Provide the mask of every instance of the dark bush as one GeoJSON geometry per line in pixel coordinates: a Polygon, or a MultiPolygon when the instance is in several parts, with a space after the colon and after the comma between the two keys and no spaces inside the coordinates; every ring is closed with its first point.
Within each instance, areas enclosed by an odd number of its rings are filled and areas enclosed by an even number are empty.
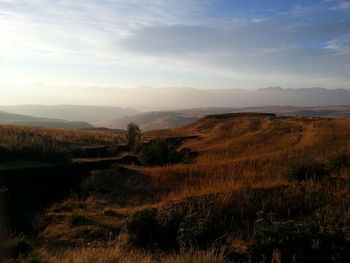
{"type": "Polygon", "coordinates": [[[292,262],[293,258],[298,262],[349,262],[350,258],[349,249],[349,243],[341,229],[334,226],[321,226],[316,223],[297,222],[292,220],[278,220],[271,214],[260,213],[255,224],[255,229],[253,237],[254,243],[250,248],[252,262],[260,262],[264,257],[267,263],[271,261],[273,252],[276,248],[281,252],[282,262],[292,262]]]}
{"type": "Polygon", "coordinates": [[[72,208],[66,205],[56,203],[52,205],[50,209],[52,212],[56,213],[67,212],[71,212],[72,210],[72,208]]]}
{"type": "Polygon", "coordinates": [[[32,255],[29,255],[26,259],[25,263],[44,263],[39,256],[35,254],[30,254],[32,255]]]}
{"type": "Polygon", "coordinates": [[[115,164],[112,164],[111,168],[117,173],[122,173],[120,174],[127,172],[128,170],[126,167],[118,163],[113,163],[115,164]]]}
{"type": "Polygon", "coordinates": [[[227,261],[221,258],[213,256],[205,256],[195,255],[193,256],[180,256],[177,258],[169,262],[170,263],[223,263],[227,262],[227,261]]]}
{"type": "Polygon", "coordinates": [[[209,247],[215,243],[220,241],[220,237],[222,239],[224,232],[219,226],[219,225],[209,218],[202,219],[194,215],[186,216],[180,225],[177,239],[179,246],[184,248],[193,247],[198,248],[205,249],[209,247]]]}
{"type": "Polygon", "coordinates": [[[68,149],[61,146],[57,144],[47,145],[39,144],[34,144],[12,145],[0,145],[0,161],[29,160],[33,160],[48,161],[58,163],[67,162],[70,157],[70,153],[68,149]]]}
{"type": "Polygon", "coordinates": [[[119,214],[114,210],[112,209],[105,209],[103,213],[104,215],[114,217],[118,217],[121,215],[119,214]]]}
{"type": "Polygon", "coordinates": [[[161,215],[159,220],[160,224],[160,230],[159,244],[164,248],[178,248],[177,238],[179,231],[180,226],[183,220],[184,216],[175,210],[170,210],[169,213],[161,215]]]}
{"type": "Polygon", "coordinates": [[[91,223],[85,216],[78,214],[70,214],[67,218],[68,223],[72,226],[78,226],[87,225],[91,223]]]}
{"type": "Polygon", "coordinates": [[[331,170],[329,168],[326,163],[318,162],[314,160],[303,160],[305,161],[300,161],[292,164],[285,168],[283,172],[286,175],[288,179],[294,180],[321,179],[330,175],[331,174],[331,170]]]}
{"type": "Polygon", "coordinates": [[[157,219],[158,210],[155,208],[147,208],[142,210],[141,210],[134,213],[126,220],[124,226],[126,231],[129,235],[131,241],[140,246],[145,246],[154,245],[157,241],[159,230],[159,225],[157,219]]]}
{"type": "Polygon", "coordinates": [[[180,158],[179,153],[175,152],[177,151],[171,147],[167,144],[165,140],[160,139],[156,139],[153,141],[148,145],[143,146],[140,152],[140,157],[142,161],[144,164],[153,165],[163,165],[178,162],[180,158]]]}
{"type": "Polygon", "coordinates": [[[340,171],[345,168],[350,167],[350,158],[348,154],[342,152],[332,156],[328,160],[323,162],[310,159],[301,160],[291,164],[282,170],[282,174],[286,176],[289,179],[294,180],[321,179],[326,177],[332,174],[332,173],[340,171]]]}
{"type": "Polygon", "coordinates": [[[141,131],[138,125],[132,122],[128,124],[127,129],[127,139],[128,143],[127,144],[130,150],[135,151],[139,147],[141,138],[141,131]]]}
{"type": "Polygon", "coordinates": [[[195,248],[205,249],[217,242],[223,241],[221,238],[224,234],[224,230],[210,218],[203,219],[195,215],[185,216],[175,210],[171,210],[165,214],[159,214],[156,208],[148,208],[143,210],[136,212],[127,219],[124,226],[126,231],[129,235],[132,242],[143,247],[148,246],[158,247],[162,249],[195,248]]]}
{"type": "Polygon", "coordinates": [[[12,258],[16,258],[20,256],[26,256],[30,254],[33,250],[32,245],[23,237],[15,237],[10,239],[5,242],[5,251],[8,257],[12,258]]]}
{"type": "Polygon", "coordinates": [[[350,158],[348,154],[342,152],[337,154],[336,155],[331,157],[328,162],[328,169],[332,171],[333,172],[339,171],[346,168],[350,167],[350,158]]]}

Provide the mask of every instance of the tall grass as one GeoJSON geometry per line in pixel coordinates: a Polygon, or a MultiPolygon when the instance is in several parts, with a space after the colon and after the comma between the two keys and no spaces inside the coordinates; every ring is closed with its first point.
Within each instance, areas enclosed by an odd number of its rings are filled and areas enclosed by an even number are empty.
{"type": "MultiPolygon", "coordinates": [[[[315,220],[321,212],[329,219],[337,215],[340,222],[346,223],[345,215],[350,208],[349,179],[349,169],[333,169],[329,176],[321,181],[316,179],[303,181],[293,180],[284,172],[286,168],[300,162],[328,163],[340,154],[350,155],[350,120],[336,119],[289,117],[287,118],[240,118],[223,121],[211,126],[202,122],[200,131],[197,123],[186,127],[187,133],[201,135],[203,139],[186,142],[183,147],[189,147],[201,153],[193,164],[180,164],[162,167],[144,168],[143,172],[150,177],[153,183],[153,190],[150,194],[150,201],[161,204],[168,208],[168,203],[188,214],[212,215],[230,231],[235,231],[234,235],[250,239],[257,212],[263,210],[271,211],[282,217],[304,220],[315,220]]],[[[324,174],[320,178],[328,175],[324,174]]]]}
{"type": "MultiPolygon", "coordinates": [[[[244,118],[205,118],[191,125],[178,129],[173,129],[146,133],[149,137],[156,136],[165,137],[198,135],[199,139],[190,140],[180,146],[200,153],[192,163],[152,167],[143,167],[133,168],[146,178],[150,186],[147,197],[142,196],[142,201],[113,206],[116,215],[121,214],[125,216],[139,210],[149,207],[156,207],[161,215],[174,210],[184,215],[199,219],[199,223],[209,219],[223,231],[222,236],[232,253],[236,253],[236,240],[243,240],[247,247],[254,242],[253,238],[255,230],[258,211],[272,212],[277,219],[295,220],[297,226],[301,222],[315,222],[321,227],[339,226],[346,233],[350,233],[350,198],[350,168],[346,156],[350,156],[350,120],[297,117],[288,117],[252,116],[244,118]],[[302,169],[310,169],[309,162],[327,165],[327,173],[312,178],[289,176],[290,167],[299,163],[307,164],[302,169]]],[[[134,249],[125,250],[119,246],[104,247],[102,242],[100,247],[82,247],[49,253],[48,250],[41,251],[46,262],[94,262],[98,263],[111,262],[211,262],[226,262],[224,257],[211,254],[193,252],[178,256],[171,253],[138,250],[134,249]]],[[[97,202],[85,203],[84,212],[87,217],[96,219],[96,225],[106,222],[111,225],[122,220],[101,214],[105,207],[95,208],[97,202]]],[[[85,234],[79,232],[79,227],[53,221],[42,233],[42,238],[50,230],[57,236],[63,237],[68,234],[67,227],[75,230],[79,238],[85,234]]],[[[57,135],[57,140],[63,142],[63,138],[57,135]]],[[[311,172],[319,173],[322,169],[311,172]]],[[[111,205],[108,200],[105,206],[111,205]]],[[[69,139],[77,143],[77,139],[69,139]]],[[[58,212],[57,216],[65,216],[58,212]]]]}
{"type": "MultiPolygon", "coordinates": [[[[306,159],[320,161],[325,161],[340,153],[350,154],[350,120],[330,120],[303,118],[273,119],[262,119],[250,118],[248,119],[237,119],[231,120],[215,125],[202,140],[186,143],[185,146],[199,151],[200,155],[193,164],[180,164],[169,166],[144,169],[144,172],[152,178],[156,192],[160,200],[170,194],[173,198],[184,198],[187,192],[191,195],[212,192],[228,192],[243,187],[265,187],[289,184],[288,178],[281,177],[279,171],[291,164],[306,159]]],[[[195,128],[192,133],[196,132],[195,128]]]]}
{"type": "Polygon", "coordinates": [[[114,133],[98,131],[70,130],[29,127],[12,126],[0,125],[0,161],[9,161],[19,159],[30,159],[55,161],[68,159],[71,149],[80,145],[92,145],[105,144],[103,145],[117,144],[121,141],[122,135],[114,133]]]}

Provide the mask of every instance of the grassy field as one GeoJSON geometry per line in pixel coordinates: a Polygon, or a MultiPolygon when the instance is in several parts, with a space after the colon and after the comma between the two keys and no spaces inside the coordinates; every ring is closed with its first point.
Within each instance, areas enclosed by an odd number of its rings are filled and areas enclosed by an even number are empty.
{"type": "Polygon", "coordinates": [[[55,162],[65,160],[67,160],[72,150],[80,146],[91,145],[115,145],[120,143],[123,137],[123,135],[115,133],[99,131],[74,130],[41,128],[20,126],[0,125],[0,161],[10,161],[26,159],[45,160],[55,162]]]}
{"type": "MultiPolygon", "coordinates": [[[[177,150],[197,153],[190,162],[155,166],[117,166],[110,170],[92,172],[92,181],[83,196],[70,196],[46,209],[37,219],[37,235],[30,238],[35,245],[29,254],[40,262],[95,262],[99,263],[116,262],[172,262],[176,263],[253,262],[309,262],[349,262],[350,243],[350,120],[314,117],[279,117],[267,114],[255,114],[245,113],[207,116],[183,128],[153,131],[143,134],[144,138],[169,138],[195,136],[179,145],[177,150]]],[[[114,138],[101,133],[79,132],[68,139],[75,143],[113,142],[114,138]]],[[[65,131],[36,129],[31,133],[25,128],[17,129],[15,135],[22,139],[21,133],[39,137],[50,133],[49,137],[60,142],[67,140],[65,131]]],[[[13,128],[3,127],[2,133],[13,128]]]]}

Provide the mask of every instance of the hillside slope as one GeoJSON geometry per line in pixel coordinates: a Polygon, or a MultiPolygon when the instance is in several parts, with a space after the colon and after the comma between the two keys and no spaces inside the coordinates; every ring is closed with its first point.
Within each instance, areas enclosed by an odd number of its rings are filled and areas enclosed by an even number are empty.
{"type": "Polygon", "coordinates": [[[81,121],[90,122],[105,121],[117,118],[122,118],[126,116],[133,115],[138,113],[138,111],[134,109],[117,107],[98,106],[80,105],[0,105],[0,110],[18,114],[31,115],[31,116],[48,118],[53,119],[63,119],[71,121],[81,121]]]}
{"type": "Polygon", "coordinates": [[[25,115],[9,113],[4,111],[0,111],[0,124],[14,125],[21,126],[33,126],[49,128],[55,128],[78,129],[85,129],[94,128],[91,124],[81,121],[69,121],[57,119],[52,119],[36,117],[29,116],[25,115]]]}
{"type": "MultiPolygon", "coordinates": [[[[181,128],[167,129],[145,132],[142,136],[150,150],[157,150],[159,139],[166,139],[167,143],[177,146],[177,152],[183,154],[183,160],[178,163],[169,163],[163,166],[118,164],[110,169],[93,171],[84,188],[84,198],[71,197],[45,210],[41,216],[42,224],[38,226],[40,240],[45,240],[45,247],[40,250],[46,262],[68,262],[72,259],[81,257],[91,259],[96,258],[96,253],[105,254],[104,263],[127,253],[123,248],[132,249],[135,257],[150,257],[149,262],[173,262],[171,251],[179,254],[194,243],[194,252],[214,247],[215,251],[222,251],[230,260],[217,262],[271,262],[276,247],[289,263],[294,258],[299,262],[331,262],[333,257],[341,257],[345,259],[337,262],[346,262],[350,259],[347,253],[350,243],[348,239],[350,200],[350,119],[337,118],[278,116],[271,113],[238,113],[209,115],[181,128]],[[75,246],[50,255],[50,247],[54,248],[58,242],[75,246]],[[154,247],[162,251],[153,259],[154,247]],[[89,247],[79,246],[88,243],[89,247]]],[[[145,151],[132,154],[141,158],[145,151]]]]}
{"type": "Polygon", "coordinates": [[[312,116],[337,117],[350,118],[350,106],[339,106],[317,107],[304,107],[282,106],[270,106],[268,107],[257,107],[235,108],[216,107],[185,109],[174,111],[168,111],[148,112],[109,121],[100,123],[96,123],[96,125],[104,126],[110,128],[125,129],[128,123],[133,122],[140,126],[141,130],[146,131],[171,128],[178,128],[189,124],[207,115],[212,114],[236,113],[243,112],[252,112],[273,113],[278,115],[299,116],[312,116]]]}
{"type": "Polygon", "coordinates": [[[125,129],[130,122],[134,122],[140,126],[141,130],[145,131],[161,129],[168,128],[174,128],[181,127],[190,123],[196,120],[202,116],[201,114],[190,114],[173,112],[163,111],[157,112],[148,112],[122,118],[123,119],[115,119],[110,121],[99,123],[94,123],[98,126],[103,126],[114,129],[125,129]]]}

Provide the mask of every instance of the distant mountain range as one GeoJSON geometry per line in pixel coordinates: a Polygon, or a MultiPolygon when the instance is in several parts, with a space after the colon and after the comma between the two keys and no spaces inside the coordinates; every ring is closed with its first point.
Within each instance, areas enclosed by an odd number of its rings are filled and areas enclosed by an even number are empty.
{"type": "Polygon", "coordinates": [[[95,122],[111,120],[137,114],[136,108],[142,112],[149,111],[174,111],[187,108],[230,107],[238,108],[243,107],[280,106],[295,106],[304,107],[350,105],[350,89],[303,88],[299,89],[275,87],[263,88],[255,90],[239,89],[198,89],[186,87],[171,87],[157,88],[145,86],[134,88],[73,87],[55,86],[40,83],[35,86],[23,88],[0,89],[0,104],[4,104],[8,101],[24,104],[28,102],[40,105],[28,105],[12,108],[1,106],[0,110],[22,114],[42,117],[95,122]],[[70,105],[109,105],[118,107],[78,106],[70,105]],[[42,104],[55,104],[65,104],[67,105],[42,106],[42,104]]]}
{"type": "Polygon", "coordinates": [[[0,111],[0,124],[12,125],[29,126],[34,126],[50,128],[55,128],[78,129],[89,129],[94,128],[92,125],[86,122],[78,121],[69,121],[57,119],[51,119],[45,118],[35,117],[24,115],[9,113],[4,111],[0,111]]]}
{"type": "Polygon", "coordinates": [[[286,89],[278,87],[263,88],[255,90],[233,89],[215,89],[205,90],[189,88],[162,88],[141,87],[137,88],[126,89],[116,88],[94,88],[86,89],[86,94],[90,94],[91,100],[102,101],[104,97],[107,101],[112,101],[116,104],[139,109],[145,111],[160,111],[169,110],[174,111],[185,108],[230,107],[238,108],[242,107],[281,106],[290,106],[288,105],[304,107],[347,105],[350,103],[350,90],[342,89],[309,88],[303,89],[286,89]]]}

